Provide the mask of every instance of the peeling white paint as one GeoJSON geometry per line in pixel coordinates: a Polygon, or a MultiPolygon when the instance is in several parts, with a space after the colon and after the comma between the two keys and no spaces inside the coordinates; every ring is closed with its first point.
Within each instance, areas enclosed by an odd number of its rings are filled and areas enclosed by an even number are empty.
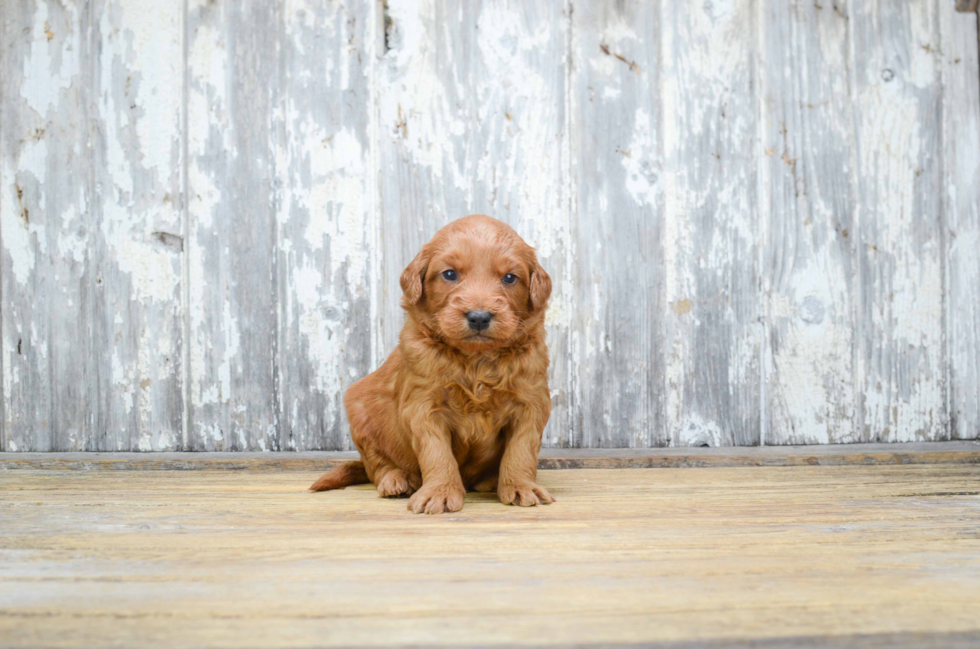
{"type": "Polygon", "coordinates": [[[65,7],[66,11],[72,12],[68,24],[51,24],[47,2],[37,2],[32,26],[30,51],[23,59],[23,85],[20,89],[20,94],[30,108],[43,117],[58,104],[60,94],[72,87],[79,69],[78,54],[80,49],[77,28],[79,18],[76,6],[65,7]],[[63,28],[69,28],[68,34],[62,32],[63,28]]]}
{"type": "Polygon", "coordinates": [[[114,350],[112,357],[112,369],[113,387],[119,389],[119,394],[124,404],[125,410],[127,414],[131,411],[134,404],[132,385],[132,379],[128,371],[130,368],[124,367],[119,356],[118,350],[114,350]]]}
{"type": "Polygon", "coordinates": [[[714,421],[705,420],[696,414],[691,414],[680,422],[680,425],[673,438],[676,446],[683,446],[694,447],[705,446],[714,447],[727,445],[727,441],[718,423],[714,421]]]}
{"type": "Polygon", "coordinates": [[[17,168],[12,168],[4,162],[4,177],[11,180],[3,188],[3,205],[7,206],[0,215],[0,225],[3,231],[3,247],[10,259],[11,269],[15,279],[21,286],[28,283],[34,270],[36,249],[43,255],[46,251],[46,238],[39,224],[45,223],[45,192],[38,192],[37,199],[33,201],[33,192],[45,185],[48,153],[46,141],[42,138],[24,143],[17,168]],[[24,213],[25,207],[28,211],[26,219],[24,213]]]}
{"type": "Polygon", "coordinates": [[[216,373],[218,382],[219,400],[225,403],[229,402],[233,394],[231,374],[231,365],[240,350],[240,336],[238,319],[232,312],[230,299],[225,299],[224,303],[222,325],[221,330],[224,334],[224,348],[216,373]]]}
{"type": "MultiPolygon", "coordinates": [[[[98,374],[112,392],[100,407],[110,449],[165,450],[176,445],[174,404],[188,397],[187,437],[205,448],[301,449],[319,439],[346,445],[340,393],[387,355],[402,321],[396,277],[423,241],[448,220],[476,210],[507,220],[536,248],[554,283],[548,326],[555,408],[549,443],[702,444],[752,443],[753,426],[772,425],[765,443],[932,439],[950,432],[950,412],[968,435],[980,420],[980,365],[976,357],[980,272],[980,144],[976,28],[943,3],[850,3],[846,15],[802,5],[776,28],[765,21],[785,9],[774,1],[720,0],[690,5],[534,5],[462,4],[446,14],[430,3],[389,3],[391,35],[385,44],[380,4],[284,0],[275,13],[283,29],[261,33],[238,29],[246,15],[238,5],[190,0],[185,17],[163,1],[112,0],[83,34],[80,7],[38,3],[27,33],[14,34],[5,61],[0,189],[4,305],[3,378],[8,451],[52,443],[35,420],[53,403],[26,403],[20,386],[31,384],[42,401],[66,387],[47,378],[66,352],[51,340],[78,325],[111,344],[98,374]],[[242,99],[249,84],[271,92],[267,115],[242,99]],[[244,371],[252,354],[276,350],[261,378],[244,371]],[[244,209],[227,209],[256,185],[270,188],[244,209]],[[656,250],[626,243],[657,231],[656,250]],[[244,48],[265,44],[276,56],[255,56],[244,48]],[[107,309],[86,321],[94,295],[107,309]],[[275,229],[262,230],[257,219],[275,213],[275,229]],[[41,285],[54,292],[46,300],[32,294],[41,285]]],[[[90,441],[71,430],[55,443],[83,449],[90,441]]]]}
{"type": "Polygon", "coordinates": [[[57,247],[59,255],[80,265],[84,262],[91,245],[91,241],[85,221],[86,211],[86,206],[83,193],[79,200],[81,205],[69,205],[60,216],[60,220],[63,225],[63,230],[58,234],[57,247]]]}
{"type": "Polygon", "coordinates": [[[632,130],[633,135],[626,152],[621,156],[623,166],[626,172],[625,189],[638,205],[658,206],[662,190],[660,186],[660,176],[657,172],[656,165],[650,157],[658,154],[655,126],[650,115],[643,107],[637,108],[632,130]]]}
{"type": "Polygon", "coordinates": [[[309,215],[309,223],[305,232],[305,238],[310,250],[315,252],[329,244],[331,264],[329,280],[338,276],[342,266],[346,266],[346,279],[349,286],[356,287],[365,275],[367,262],[367,236],[370,232],[365,226],[364,197],[367,189],[364,151],[356,136],[346,129],[329,134],[310,120],[300,123],[298,133],[302,141],[317,143],[308,149],[311,185],[307,192],[293,187],[291,197],[295,205],[306,209],[309,215]]]}
{"type": "Polygon", "coordinates": [[[333,330],[334,326],[323,318],[322,311],[324,307],[320,297],[320,275],[315,269],[305,268],[294,271],[294,290],[297,300],[299,331],[307,341],[311,365],[316,371],[315,389],[328,394],[338,394],[341,388],[341,378],[337,371],[337,364],[341,357],[342,336],[333,330]]]}
{"type": "Polygon", "coordinates": [[[157,246],[147,243],[130,239],[124,239],[116,243],[117,261],[120,269],[132,275],[133,287],[137,298],[143,300],[147,299],[171,303],[177,298],[180,279],[179,271],[175,266],[173,255],[157,246]]]}

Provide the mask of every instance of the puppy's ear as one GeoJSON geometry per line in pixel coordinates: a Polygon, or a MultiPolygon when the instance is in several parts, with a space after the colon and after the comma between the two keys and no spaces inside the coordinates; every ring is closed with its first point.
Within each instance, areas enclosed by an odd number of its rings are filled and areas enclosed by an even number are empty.
{"type": "Polygon", "coordinates": [[[545,308],[550,297],[552,289],[552,284],[550,276],[544,270],[536,260],[532,265],[529,287],[529,292],[530,306],[532,311],[541,310],[545,308]]]}
{"type": "Polygon", "coordinates": [[[400,283],[404,296],[404,300],[406,304],[418,304],[422,297],[423,293],[423,284],[429,261],[429,256],[424,246],[423,248],[405,269],[400,278],[400,283]]]}

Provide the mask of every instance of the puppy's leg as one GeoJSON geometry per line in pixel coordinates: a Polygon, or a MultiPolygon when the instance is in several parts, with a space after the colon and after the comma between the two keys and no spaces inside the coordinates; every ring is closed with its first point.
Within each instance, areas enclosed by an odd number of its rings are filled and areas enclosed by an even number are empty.
{"type": "Polygon", "coordinates": [[[417,409],[421,414],[412,418],[411,427],[413,448],[418,459],[422,475],[422,487],[409,499],[408,508],[415,513],[435,514],[458,511],[462,509],[465,496],[465,490],[456,459],[452,451],[449,431],[444,423],[425,413],[429,408],[424,407],[417,409]]]}
{"type": "Polygon", "coordinates": [[[501,462],[497,490],[498,496],[501,502],[508,505],[531,506],[552,504],[555,500],[546,489],[536,483],[537,464],[543,430],[550,413],[550,399],[546,405],[542,401],[519,409],[516,418],[508,428],[504,452],[501,462]]]}
{"type": "Polygon", "coordinates": [[[375,476],[377,489],[381,497],[392,497],[409,496],[416,491],[417,487],[412,485],[407,475],[400,469],[394,466],[379,470],[379,474],[375,476]]]}
{"type": "Polygon", "coordinates": [[[358,446],[365,463],[369,470],[370,481],[374,483],[381,497],[390,497],[409,496],[417,490],[421,483],[418,477],[399,467],[389,454],[391,448],[383,449],[376,445],[375,441],[384,438],[364,436],[359,441],[358,446]]]}

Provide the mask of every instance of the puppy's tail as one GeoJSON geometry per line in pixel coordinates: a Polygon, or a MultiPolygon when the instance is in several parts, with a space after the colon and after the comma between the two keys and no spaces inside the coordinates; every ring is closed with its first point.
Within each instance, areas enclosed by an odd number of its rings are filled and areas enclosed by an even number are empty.
{"type": "Polygon", "coordinates": [[[350,485],[361,484],[370,482],[366,472],[365,467],[362,461],[350,461],[335,467],[320,477],[309,489],[315,492],[338,489],[342,489],[350,485]]]}

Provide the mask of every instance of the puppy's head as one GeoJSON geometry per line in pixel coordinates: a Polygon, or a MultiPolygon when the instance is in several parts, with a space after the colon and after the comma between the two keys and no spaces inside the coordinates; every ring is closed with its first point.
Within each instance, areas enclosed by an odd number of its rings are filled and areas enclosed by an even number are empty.
{"type": "Polygon", "coordinates": [[[435,332],[447,343],[459,349],[473,351],[504,346],[514,341],[540,323],[551,292],[551,279],[539,264],[534,251],[506,224],[485,215],[471,215],[444,226],[422,249],[401,275],[402,305],[413,320],[435,332]]]}

